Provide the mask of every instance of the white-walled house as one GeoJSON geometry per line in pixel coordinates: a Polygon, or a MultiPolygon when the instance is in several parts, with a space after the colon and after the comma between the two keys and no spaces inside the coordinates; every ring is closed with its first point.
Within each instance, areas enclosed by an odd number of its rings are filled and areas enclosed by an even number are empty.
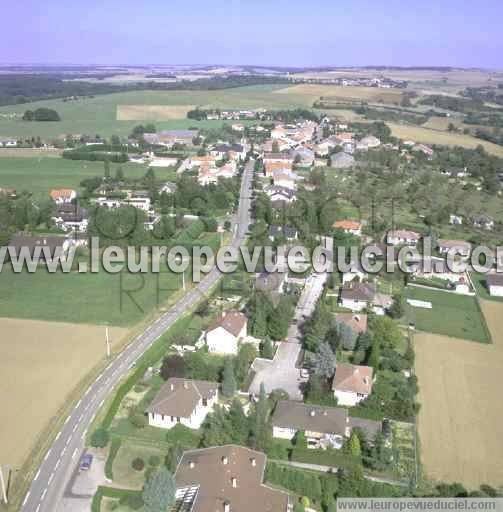
{"type": "Polygon", "coordinates": [[[456,255],[462,258],[468,258],[471,252],[471,244],[464,240],[456,240],[438,239],[438,249],[439,253],[443,255],[448,253],[450,249],[456,248],[456,255]]]}
{"type": "Polygon", "coordinates": [[[503,296],[503,274],[487,274],[486,281],[487,287],[491,296],[503,296]]]}
{"type": "Polygon", "coordinates": [[[50,191],[50,197],[56,204],[60,204],[69,203],[77,197],[77,192],[72,189],[54,189],[50,191]]]}
{"type": "Polygon", "coordinates": [[[170,378],[161,388],[150,405],[146,410],[149,426],[170,429],[180,424],[192,429],[199,429],[204,421],[208,413],[212,411],[218,400],[218,384],[213,382],[193,380],[178,378],[170,378]]]}
{"type": "Polygon", "coordinates": [[[368,366],[353,365],[346,363],[338,363],[336,366],[335,375],[333,380],[332,389],[339,405],[348,406],[354,406],[366,398],[371,394],[373,383],[373,368],[368,366]]]}
{"type": "Polygon", "coordinates": [[[405,230],[392,230],[387,233],[387,243],[393,245],[403,245],[416,246],[420,239],[421,235],[413,231],[405,230]]]}
{"type": "Polygon", "coordinates": [[[363,310],[371,305],[375,299],[376,293],[375,285],[373,283],[369,283],[349,282],[351,283],[344,284],[341,290],[340,297],[340,305],[345,308],[349,309],[354,312],[358,312],[363,310]]]}
{"type": "Polygon", "coordinates": [[[217,317],[215,321],[208,329],[206,333],[206,344],[210,353],[237,355],[240,341],[246,337],[247,333],[247,317],[242,313],[238,311],[224,311],[217,317]]]}
{"type": "Polygon", "coordinates": [[[368,279],[368,274],[363,268],[358,261],[350,262],[350,267],[349,271],[342,273],[342,280],[343,284],[349,283],[356,280],[360,283],[368,279]]]}

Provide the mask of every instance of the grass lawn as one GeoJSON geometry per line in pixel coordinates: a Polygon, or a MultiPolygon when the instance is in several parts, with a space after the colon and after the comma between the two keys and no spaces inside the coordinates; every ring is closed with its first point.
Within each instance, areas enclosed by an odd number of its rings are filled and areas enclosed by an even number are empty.
{"type": "Polygon", "coordinates": [[[67,273],[57,272],[51,275],[42,267],[34,273],[23,272],[18,274],[13,272],[9,267],[4,267],[0,275],[0,317],[26,318],[77,323],[101,324],[107,321],[110,325],[125,326],[133,325],[163,303],[177,290],[181,288],[181,276],[168,272],[162,272],[158,274],[109,274],[103,270],[97,273],[67,273]],[[159,292],[159,305],[156,301],[159,292]]]}
{"type": "MultiPolygon", "coordinates": [[[[62,158],[44,157],[2,157],[0,161],[0,187],[14,187],[19,192],[26,190],[40,197],[47,196],[51,188],[66,187],[78,189],[80,184],[83,179],[104,175],[104,162],[76,161],[62,158]]],[[[126,178],[141,178],[145,173],[148,166],[132,163],[120,164],[126,178]]],[[[172,180],[175,173],[169,169],[155,168],[155,176],[161,179],[172,180]]],[[[118,164],[111,164],[111,173],[114,174],[118,164]]]]}
{"type": "Polygon", "coordinates": [[[483,299],[488,300],[499,302],[503,302],[503,297],[491,296],[488,289],[486,285],[487,274],[481,274],[473,272],[469,274],[476,289],[477,294],[483,299]]]}
{"type": "Polygon", "coordinates": [[[132,443],[133,442],[123,442],[118,452],[113,465],[113,469],[114,483],[132,489],[141,489],[145,481],[145,474],[149,466],[149,457],[154,456],[159,457],[162,465],[166,452],[161,448],[132,443]],[[132,463],[135,458],[140,458],[145,462],[145,467],[142,471],[138,471],[132,468],[132,463]]]}
{"type": "Polygon", "coordinates": [[[446,292],[429,290],[409,286],[406,290],[407,298],[431,302],[433,309],[426,309],[407,306],[407,317],[409,322],[415,323],[417,329],[421,331],[439,334],[486,343],[490,343],[490,337],[482,314],[477,304],[476,297],[464,296],[446,292]]]}

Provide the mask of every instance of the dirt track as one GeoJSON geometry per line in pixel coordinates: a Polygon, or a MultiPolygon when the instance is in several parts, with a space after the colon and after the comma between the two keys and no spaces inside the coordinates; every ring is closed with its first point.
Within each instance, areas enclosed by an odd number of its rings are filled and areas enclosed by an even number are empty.
{"type": "Polygon", "coordinates": [[[415,335],[416,367],[420,387],[419,400],[422,405],[418,419],[422,461],[427,476],[435,480],[461,482],[470,488],[475,488],[484,483],[499,486],[503,485],[503,443],[501,439],[503,420],[503,412],[501,394],[501,378],[503,374],[503,303],[483,301],[482,307],[495,344],[487,345],[425,333],[415,335]]]}

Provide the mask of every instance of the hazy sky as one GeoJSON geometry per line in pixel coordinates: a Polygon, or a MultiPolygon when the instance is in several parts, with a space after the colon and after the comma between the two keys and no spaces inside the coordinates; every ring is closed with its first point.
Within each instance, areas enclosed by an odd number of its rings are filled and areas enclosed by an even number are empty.
{"type": "Polygon", "coordinates": [[[18,0],[3,3],[0,12],[2,27],[0,34],[0,61],[4,63],[161,64],[245,64],[294,66],[347,65],[441,65],[503,68],[503,0],[423,0],[419,2],[406,2],[402,0],[177,0],[44,0],[18,0]]]}

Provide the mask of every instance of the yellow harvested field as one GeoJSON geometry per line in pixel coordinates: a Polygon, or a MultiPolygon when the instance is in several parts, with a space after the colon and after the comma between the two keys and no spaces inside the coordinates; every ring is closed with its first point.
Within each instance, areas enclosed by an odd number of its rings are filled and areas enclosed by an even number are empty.
{"type": "Polygon", "coordinates": [[[122,121],[161,121],[185,119],[188,111],[195,109],[195,105],[117,105],[117,120],[122,121]]]}
{"type": "MultiPolygon", "coordinates": [[[[0,401],[2,408],[2,420],[0,424],[0,460],[4,463],[19,468],[28,456],[44,428],[52,421],[57,420],[56,415],[69,395],[79,383],[105,356],[105,331],[103,326],[51,322],[4,318],[0,318],[0,373],[2,380],[0,391],[0,401]]],[[[127,334],[127,329],[110,327],[110,336],[114,347],[118,347],[127,334]]]]}
{"type": "Polygon", "coordinates": [[[472,490],[485,483],[498,487],[503,485],[503,444],[501,440],[501,426],[503,422],[503,409],[501,405],[501,376],[503,372],[503,303],[482,300],[482,309],[493,338],[493,345],[483,344],[426,333],[417,333],[414,338],[416,357],[416,371],[419,381],[419,400],[421,405],[418,422],[422,461],[427,478],[449,482],[459,481],[472,490]]]}
{"type": "Polygon", "coordinates": [[[364,101],[378,103],[399,104],[403,95],[403,91],[396,89],[383,89],[371,87],[335,86],[329,85],[301,84],[274,91],[275,94],[288,94],[312,96],[313,101],[322,97],[327,100],[336,101],[352,101],[359,102],[364,101]]]}
{"type": "Polygon", "coordinates": [[[387,123],[391,130],[393,136],[405,140],[411,140],[419,143],[458,146],[469,148],[475,148],[481,144],[489,153],[503,158],[503,147],[468,135],[453,133],[416,126],[398,124],[389,122],[387,123]]]}
{"type": "Polygon", "coordinates": [[[24,158],[35,157],[33,158],[42,157],[60,157],[63,151],[64,150],[59,149],[47,148],[49,149],[41,148],[0,148],[0,157],[19,157],[24,158]]]}

